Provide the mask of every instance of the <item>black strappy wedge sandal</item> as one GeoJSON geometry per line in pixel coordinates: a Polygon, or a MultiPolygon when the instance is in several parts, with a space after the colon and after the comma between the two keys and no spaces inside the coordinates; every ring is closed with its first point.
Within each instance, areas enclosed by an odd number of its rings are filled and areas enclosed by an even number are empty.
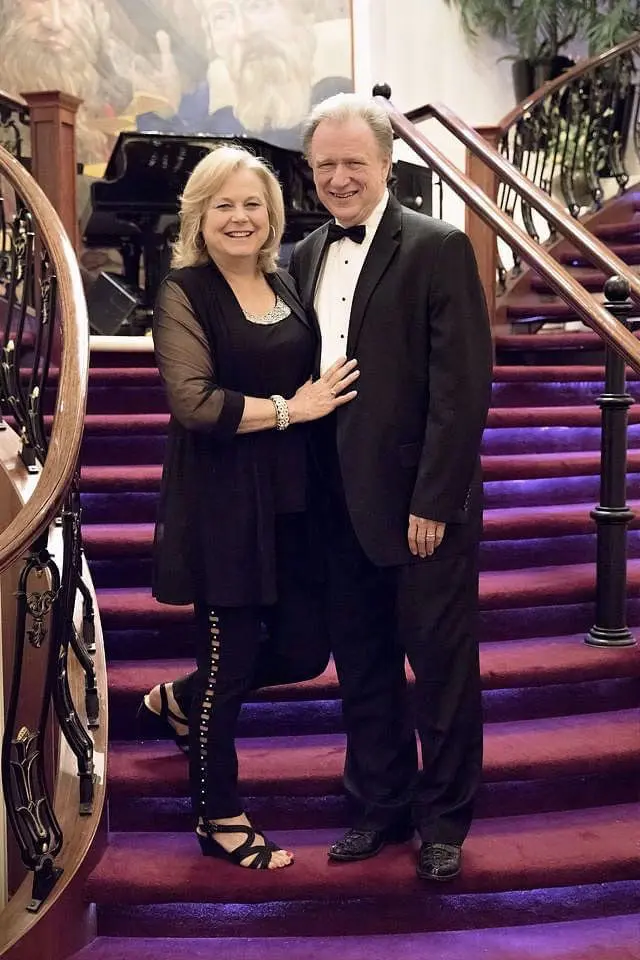
{"type": "Polygon", "coordinates": [[[267,839],[261,832],[249,826],[242,824],[215,824],[208,821],[200,821],[196,829],[196,836],[199,842],[203,855],[222,858],[236,865],[251,869],[268,869],[273,853],[283,849],[267,839]],[[246,840],[239,846],[231,852],[225,850],[215,838],[215,833],[246,833],[246,840]],[[263,837],[264,845],[255,845],[255,841],[258,836],[263,837]],[[242,861],[251,856],[255,858],[245,867],[242,861]]]}
{"type": "Polygon", "coordinates": [[[169,708],[166,684],[162,683],[159,688],[161,701],[161,708],[160,713],[156,713],[147,703],[146,694],[141,702],[137,712],[137,717],[140,739],[147,739],[166,738],[167,732],[182,752],[188,755],[189,749],[189,734],[178,734],[169,720],[185,725],[188,725],[186,720],[176,714],[169,708]]]}

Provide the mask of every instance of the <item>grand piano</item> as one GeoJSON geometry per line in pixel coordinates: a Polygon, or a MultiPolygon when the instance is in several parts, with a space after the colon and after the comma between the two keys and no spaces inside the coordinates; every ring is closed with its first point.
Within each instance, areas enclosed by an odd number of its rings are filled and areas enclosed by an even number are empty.
{"type": "MultiPolygon", "coordinates": [[[[170,246],[177,233],[179,198],[194,166],[215,146],[226,143],[241,145],[267,160],[278,177],[283,189],[286,214],[286,227],[283,239],[282,260],[286,264],[292,245],[324,222],[329,216],[318,200],[310,170],[302,154],[254,139],[233,137],[122,132],[118,137],[102,179],[91,183],[89,200],[81,218],[81,229],[85,248],[115,248],[122,255],[123,276],[102,274],[87,290],[90,323],[94,331],[99,333],[142,332],[148,324],[158,286],[169,268],[170,246]]],[[[394,164],[392,188],[402,203],[426,213],[431,213],[431,174],[427,168],[400,161],[394,164]]]]}

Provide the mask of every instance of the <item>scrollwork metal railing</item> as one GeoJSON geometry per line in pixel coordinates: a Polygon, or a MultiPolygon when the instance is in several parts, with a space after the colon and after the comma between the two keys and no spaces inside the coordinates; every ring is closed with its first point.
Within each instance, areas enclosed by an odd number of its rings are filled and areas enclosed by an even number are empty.
{"type": "Polygon", "coordinates": [[[56,768],[47,752],[47,725],[52,712],[77,761],[80,815],[92,813],[94,785],[93,743],[89,730],[100,722],[96,675],[91,653],[94,648],[92,596],[82,580],[82,551],[78,481],[78,458],[86,400],[88,369],[88,326],[81,280],[73,251],[55,211],[15,157],[0,148],[0,348],[0,407],[3,431],[13,429],[20,440],[20,454],[26,470],[38,477],[30,499],[0,537],[0,571],[17,571],[16,616],[13,634],[2,636],[2,643],[13,645],[13,673],[7,708],[1,758],[2,780],[8,820],[14,832],[23,862],[34,874],[30,911],[37,911],[62,873],[55,860],[65,842],[52,800],[50,773],[56,768]],[[85,695],[83,704],[74,703],[69,683],[70,650],[84,669],[85,695]],[[59,354],[57,377],[52,364],[59,354]]]}
{"type": "MultiPolygon", "coordinates": [[[[546,84],[504,118],[500,125],[499,149],[503,156],[517,169],[549,195],[560,201],[574,218],[599,208],[607,195],[624,191],[630,180],[632,162],[640,157],[638,68],[640,64],[640,35],[636,35],[605,54],[578,64],[555,80],[546,84]]],[[[523,224],[530,236],[537,241],[555,240],[556,235],[553,225],[535,213],[523,197],[508,184],[502,182],[498,195],[498,204],[511,218],[523,224]]],[[[518,253],[512,250],[512,262],[499,261],[499,281],[504,285],[509,271],[520,272],[521,263],[518,253]]]]}
{"type": "Polygon", "coordinates": [[[27,104],[20,98],[15,98],[0,89],[0,145],[15,157],[22,161],[29,155],[29,134],[28,130],[29,118],[29,112],[27,104]]]}

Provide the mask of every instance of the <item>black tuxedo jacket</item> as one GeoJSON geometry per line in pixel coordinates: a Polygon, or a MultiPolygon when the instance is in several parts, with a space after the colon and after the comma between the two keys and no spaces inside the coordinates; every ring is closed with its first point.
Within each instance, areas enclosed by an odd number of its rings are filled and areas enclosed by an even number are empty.
{"type": "MultiPolygon", "coordinates": [[[[445,539],[433,560],[458,552],[480,536],[482,489],[479,452],[490,400],[492,367],[492,345],[486,304],[472,247],[464,233],[446,223],[406,209],[391,197],[367,255],[353,296],[346,355],[357,359],[361,374],[357,383],[358,397],[337,411],[337,448],[346,502],[356,535],[369,559],[379,567],[413,562],[407,543],[408,513],[448,523],[445,539]]],[[[294,250],[289,267],[310,317],[317,324],[313,303],[328,230],[326,224],[301,241],[294,250]]]]}

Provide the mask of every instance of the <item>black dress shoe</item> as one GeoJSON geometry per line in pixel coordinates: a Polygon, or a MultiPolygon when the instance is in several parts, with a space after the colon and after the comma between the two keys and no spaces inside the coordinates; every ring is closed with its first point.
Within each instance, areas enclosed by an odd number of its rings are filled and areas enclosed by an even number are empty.
{"type": "Polygon", "coordinates": [[[443,881],[451,880],[459,874],[461,869],[461,846],[450,844],[424,842],[420,848],[418,856],[417,874],[420,878],[428,880],[443,881]]]}
{"type": "Polygon", "coordinates": [[[329,860],[346,862],[363,860],[374,856],[381,851],[386,844],[407,842],[413,836],[414,830],[409,824],[398,827],[388,828],[384,830],[361,830],[353,828],[348,830],[342,838],[330,846],[328,853],[329,860]]]}

